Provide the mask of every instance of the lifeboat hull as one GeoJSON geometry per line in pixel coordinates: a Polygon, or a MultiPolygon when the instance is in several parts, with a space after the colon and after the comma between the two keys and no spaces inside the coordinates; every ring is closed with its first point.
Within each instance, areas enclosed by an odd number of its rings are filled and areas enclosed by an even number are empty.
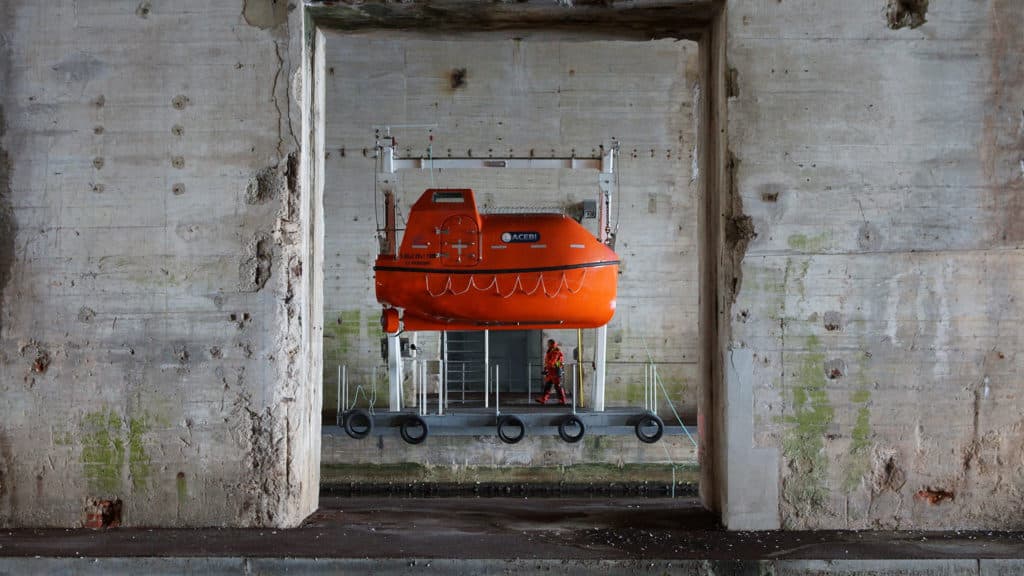
{"type": "Polygon", "coordinates": [[[375,265],[376,298],[385,308],[381,321],[386,331],[484,330],[597,328],[610,322],[615,312],[619,263],[616,254],[571,218],[554,214],[479,215],[471,190],[427,190],[410,212],[403,243],[397,255],[381,255],[375,265]]]}

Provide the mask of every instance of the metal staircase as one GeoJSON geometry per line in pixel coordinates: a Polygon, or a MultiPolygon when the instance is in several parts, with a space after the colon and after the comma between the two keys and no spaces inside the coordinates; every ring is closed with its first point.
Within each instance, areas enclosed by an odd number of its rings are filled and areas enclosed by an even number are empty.
{"type": "Polygon", "coordinates": [[[485,369],[484,358],[484,331],[452,331],[447,333],[447,356],[446,371],[448,386],[449,402],[464,403],[470,402],[474,403],[483,401],[485,369]]]}

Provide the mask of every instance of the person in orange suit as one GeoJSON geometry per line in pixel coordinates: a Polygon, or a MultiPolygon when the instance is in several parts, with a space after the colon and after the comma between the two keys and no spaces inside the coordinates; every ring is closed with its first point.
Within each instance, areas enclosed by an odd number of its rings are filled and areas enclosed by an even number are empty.
{"type": "Polygon", "coordinates": [[[566,405],[566,395],[561,383],[561,379],[563,374],[564,356],[557,344],[555,340],[549,338],[547,351],[545,355],[543,372],[545,385],[543,394],[535,400],[541,404],[546,404],[553,387],[558,393],[561,405],[566,405]]]}

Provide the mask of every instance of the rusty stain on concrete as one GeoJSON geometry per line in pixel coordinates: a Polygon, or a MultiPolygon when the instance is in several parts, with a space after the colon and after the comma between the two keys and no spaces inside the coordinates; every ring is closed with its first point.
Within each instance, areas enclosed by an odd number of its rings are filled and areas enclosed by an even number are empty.
{"type": "Polygon", "coordinates": [[[939,488],[934,488],[928,487],[918,491],[914,496],[933,505],[939,504],[947,500],[951,501],[955,500],[955,494],[951,491],[939,488]]]}
{"type": "Polygon", "coordinates": [[[827,331],[838,331],[842,329],[842,316],[840,312],[832,310],[824,312],[823,319],[824,326],[827,331]]]}

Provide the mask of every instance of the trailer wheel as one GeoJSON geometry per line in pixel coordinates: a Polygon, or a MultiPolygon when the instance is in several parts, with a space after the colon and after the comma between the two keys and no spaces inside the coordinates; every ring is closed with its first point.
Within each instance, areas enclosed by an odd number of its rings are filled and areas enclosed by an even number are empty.
{"type": "Polygon", "coordinates": [[[404,419],[400,426],[400,434],[403,440],[408,443],[414,445],[422,443],[429,436],[429,428],[425,420],[418,415],[413,415],[404,419]],[[422,431],[417,435],[410,433],[410,429],[414,430],[419,427],[422,431]]]}
{"type": "Polygon", "coordinates": [[[368,436],[373,430],[374,426],[373,419],[368,412],[362,409],[354,409],[349,412],[345,419],[344,427],[347,434],[354,439],[362,439],[368,436]]]}
{"type": "Polygon", "coordinates": [[[649,412],[642,415],[635,425],[635,432],[639,440],[649,444],[657,442],[662,436],[664,432],[664,423],[656,414],[649,412]],[[646,429],[653,426],[656,430],[650,434],[646,429]]]}
{"type": "Polygon", "coordinates": [[[509,444],[515,444],[522,440],[525,436],[526,431],[525,426],[521,419],[513,415],[507,415],[499,418],[497,422],[497,434],[502,441],[509,444]],[[519,433],[513,436],[506,432],[507,427],[519,428],[519,433]]]}
{"type": "Polygon", "coordinates": [[[575,443],[579,441],[584,437],[586,430],[584,423],[577,415],[569,415],[560,422],[558,426],[558,434],[563,440],[569,443],[575,443]],[[578,433],[573,435],[568,432],[574,427],[578,428],[578,433]]]}

